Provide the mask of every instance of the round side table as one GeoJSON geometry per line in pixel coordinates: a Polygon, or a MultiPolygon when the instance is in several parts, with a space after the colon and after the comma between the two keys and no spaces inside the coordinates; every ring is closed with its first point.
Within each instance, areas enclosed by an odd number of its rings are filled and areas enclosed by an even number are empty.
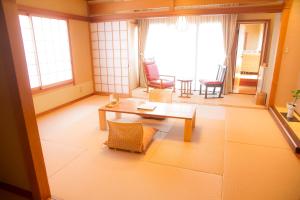
{"type": "Polygon", "coordinates": [[[190,97],[190,95],[192,95],[191,89],[192,87],[192,80],[188,79],[181,79],[177,80],[179,81],[181,86],[180,91],[180,95],[179,97],[191,98],[190,97]]]}

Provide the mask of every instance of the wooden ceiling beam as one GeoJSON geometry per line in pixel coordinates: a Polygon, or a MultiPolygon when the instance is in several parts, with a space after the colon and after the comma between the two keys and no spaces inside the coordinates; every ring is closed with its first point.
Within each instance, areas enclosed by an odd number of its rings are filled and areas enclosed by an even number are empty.
{"type": "Polygon", "coordinates": [[[247,13],[273,13],[282,12],[283,8],[284,8],[284,4],[280,4],[282,5],[261,6],[245,7],[237,7],[211,8],[207,8],[188,10],[173,10],[169,11],[151,12],[132,13],[118,14],[107,15],[99,16],[95,16],[90,18],[92,22],[104,21],[123,20],[138,19],[156,17],[178,16],[200,15],[219,14],[229,14],[236,13],[234,14],[247,13]]]}
{"type": "Polygon", "coordinates": [[[160,8],[171,8],[175,5],[173,0],[143,0],[145,1],[139,0],[132,0],[130,1],[110,2],[106,2],[94,4],[89,4],[88,9],[89,7],[89,14],[92,15],[97,15],[102,14],[100,15],[116,13],[125,11],[136,10],[142,10],[160,8]]]}
{"type": "Polygon", "coordinates": [[[221,5],[236,4],[252,6],[276,5],[281,5],[283,0],[131,0],[129,1],[118,1],[98,2],[88,1],[90,2],[88,6],[89,10],[89,15],[92,16],[108,15],[115,14],[123,14],[136,11],[147,12],[153,9],[176,10],[176,7],[191,6],[221,5]]]}
{"type": "Polygon", "coordinates": [[[175,5],[178,6],[187,6],[204,5],[213,5],[230,4],[247,4],[255,6],[255,5],[262,4],[277,3],[281,3],[281,1],[279,0],[175,0],[175,5]]]}

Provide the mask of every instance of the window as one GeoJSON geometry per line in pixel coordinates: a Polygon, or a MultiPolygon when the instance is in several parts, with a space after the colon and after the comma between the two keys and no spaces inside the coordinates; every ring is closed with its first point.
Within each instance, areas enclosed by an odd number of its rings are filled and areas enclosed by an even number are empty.
{"type": "Polygon", "coordinates": [[[178,30],[175,23],[173,24],[154,23],[149,25],[149,29],[145,53],[145,58],[154,58],[156,62],[159,67],[160,74],[164,74],[173,75],[180,79],[193,79],[195,72],[195,64],[196,48],[195,44],[196,38],[196,25],[192,24],[189,27],[186,31],[182,31],[178,30]]]}
{"type": "MultiPolygon", "coordinates": [[[[219,64],[223,64],[225,59],[224,44],[221,17],[217,16],[218,17],[201,17],[188,21],[185,28],[181,29],[173,18],[157,19],[150,20],[146,43],[145,58],[154,58],[159,67],[160,73],[163,74],[176,75],[176,79],[189,79],[193,80],[193,87],[196,89],[200,79],[214,80],[216,77],[219,64]]],[[[176,82],[178,88],[179,86],[180,82],[176,82]]]]}
{"type": "Polygon", "coordinates": [[[72,82],[73,79],[69,41],[67,23],[65,20],[52,19],[48,18],[24,15],[20,15],[19,17],[21,28],[26,60],[30,83],[32,89],[42,89],[63,83],[72,82]]]}

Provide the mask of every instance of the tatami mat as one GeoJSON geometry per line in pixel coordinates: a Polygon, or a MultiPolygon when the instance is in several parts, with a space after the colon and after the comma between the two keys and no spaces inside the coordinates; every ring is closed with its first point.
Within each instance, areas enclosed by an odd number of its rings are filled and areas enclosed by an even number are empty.
{"type": "MultiPolygon", "coordinates": [[[[255,95],[232,94],[228,94],[223,97],[225,98],[216,98],[216,95],[212,96],[210,94],[206,100],[203,95],[199,95],[199,91],[193,91],[193,95],[190,96],[190,98],[185,98],[179,97],[181,92],[177,89],[176,93],[173,93],[173,102],[186,103],[193,103],[205,105],[218,106],[242,107],[248,108],[265,109],[266,109],[266,106],[256,105],[255,100],[255,95]]],[[[135,98],[139,98],[148,99],[148,93],[144,92],[147,90],[144,88],[137,88],[133,90],[132,91],[132,96],[135,98]]]]}
{"type": "Polygon", "coordinates": [[[160,144],[156,151],[152,156],[150,160],[152,162],[174,166],[181,168],[189,169],[209,173],[222,175],[223,171],[224,141],[224,123],[220,123],[217,119],[215,123],[216,128],[209,131],[205,129],[205,122],[199,119],[196,123],[198,126],[194,129],[193,133],[192,142],[183,142],[183,127],[179,122],[171,129],[169,133],[160,144]],[[223,127],[217,127],[222,125],[223,127]]]}
{"type": "Polygon", "coordinates": [[[112,153],[102,155],[105,150],[99,151],[92,150],[84,153],[84,154],[67,166],[65,170],[61,171],[54,177],[50,179],[51,189],[56,196],[72,200],[80,200],[87,199],[91,200],[108,199],[120,199],[129,200],[136,199],[151,200],[182,199],[197,200],[201,199],[214,200],[221,198],[221,186],[222,180],[221,176],[198,172],[167,166],[138,161],[139,156],[125,152],[120,152],[117,154],[112,153]]]}
{"type": "Polygon", "coordinates": [[[244,109],[230,108],[226,108],[226,139],[227,141],[243,143],[248,144],[253,144],[274,147],[284,148],[288,149],[290,148],[283,136],[281,132],[272,118],[269,112],[265,110],[244,109]]]}
{"type": "MultiPolygon", "coordinates": [[[[300,167],[299,160],[290,149],[267,110],[203,105],[197,105],[197,119],[191,142],[183,142],[183,129],[184,121],[179,119],[173,120],[151,120],[127,115],[122,117],[140,120],[160,130],[146,153],[140,154],[108,149],[103,143],[107,138],[108,132],[99,130],[98,108],[108,102],[108,97],[95,96],[83,100],[38,118],[39,127],[50,185],[52,194],[60,199],[69,200],[94,200],[103,199],[116,200],[120,199],[167,200],[171,199],[178,200],[194,199],[213,200],[230,200],[274,200],[298,200],[300,196],[300,167]]],[[[114,114],[110,113],[106,118],[110,119],[115,118],[114,114]]]]}
{"type": "Polygon", "coordinates": [[[300,199],[300,160],[292,153],[290,149],[272,148],[261,146],[236,143],[227,143],[225,149],[225,155],[223,185],[223,200],[296,200],[300,199]]]}
{"type": "Polygon", "coordinates": [[[45,158],[45,162],[48,176],[50,177],[52,176],[67,165],[81,153],[86,150],[83,148],[76,147],[64,145],[56,143],[44,141],[42,141],[42,146],[43,152],[47,152],[45,158]]]}

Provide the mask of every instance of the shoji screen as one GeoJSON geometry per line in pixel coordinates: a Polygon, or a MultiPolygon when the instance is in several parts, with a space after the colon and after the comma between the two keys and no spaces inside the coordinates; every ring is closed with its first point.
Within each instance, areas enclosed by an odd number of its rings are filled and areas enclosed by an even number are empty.
{"type": "Polygon", "coordinates": [[[109,22],[91,23],[91,34],[93,54],[94,75],[95,85],[96,92],[109,93],[128,94],[130,93],[129,86],[129,67],[128,44],[128,21],[115,21],[113,22],[109,22]]]}

